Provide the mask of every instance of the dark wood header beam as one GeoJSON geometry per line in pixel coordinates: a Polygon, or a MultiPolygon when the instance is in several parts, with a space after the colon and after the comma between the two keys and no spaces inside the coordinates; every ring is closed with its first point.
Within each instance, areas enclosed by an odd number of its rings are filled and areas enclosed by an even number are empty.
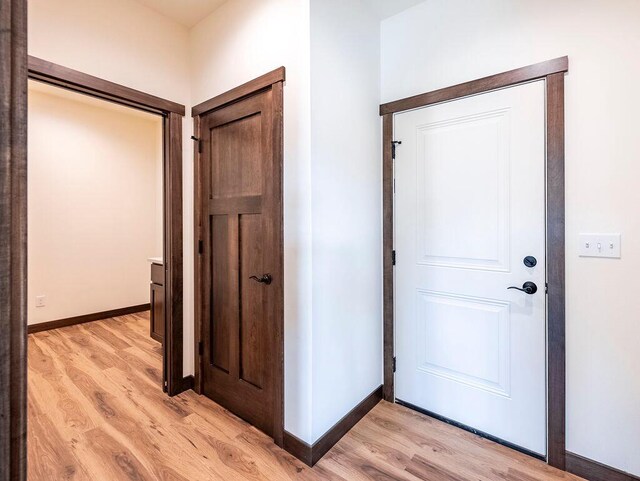
{"type": "Polygon", "coordinates": [[[568,71],[568,57],[564,56],[551,60],[516,69],[499,74],[471,81],[422,94],[383,104],[379,107],[381,116],[422,107],[429,105],[489,91],[507,87],[522,83],[544,78],[552,74],[568,71]]]}
{"type": "Polygon", "coordinates": [[[174,113],[185,116],[186,106],[96,77],[29,55],[28,62],[29,78],[78,92],[84,93],[107,100],[156,113],[174,113]]]}
{"type": "Polygon", "coordinates": [[[213,98],[199,104],[192,108],[192,118],[229,103],[253,94],[278,82],[284,82],[286,78],[286,74],[285,67],[283,66],[254,79],[213,98]]]}

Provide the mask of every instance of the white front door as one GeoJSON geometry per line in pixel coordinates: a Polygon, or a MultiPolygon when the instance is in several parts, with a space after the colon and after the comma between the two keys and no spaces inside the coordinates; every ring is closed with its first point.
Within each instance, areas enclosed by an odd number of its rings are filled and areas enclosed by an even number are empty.
{"type": "Polygon", "coordinates": [[[395,165],[395,309],[397,370],[395,376],[397,399],[542,455],[546,454],[546,411],[545,178],[545,106],[544,80],[394,115],[394,138],[402,143],[397,146],[395,165]],[[529,294],[508,287],[522,287],[526,281],[536,283],[537,293],[529,294]],[[528,268],[524,260],[530,255],[538,264],[528,268]]]}

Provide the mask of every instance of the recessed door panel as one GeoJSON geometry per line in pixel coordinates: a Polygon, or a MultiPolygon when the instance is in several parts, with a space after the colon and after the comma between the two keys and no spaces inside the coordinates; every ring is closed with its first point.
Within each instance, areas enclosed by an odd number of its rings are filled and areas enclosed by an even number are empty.
{"type": "Polygon", "coordinates": [[[418,318],[419,333],[416,337],[416,348],[419,354],[419,369],[426,373],[463,384],[467,386],[506,396],[510,396],[510,339],[509,332],[510,320],[509,303],[488,299],[483,299],[419,290],[417,294],[418,318]]]}
{"type": "Polygon", "coordinates": [[[210,364],[228,373],[230,369],[229,356],[229,339],[231,334],[232,314],[229,309],[228,286],[230,277],[228,243],[229,234],[228,229],[228,215],[215,215],[210,217],[210,233],[212,258],[211,273],[211,318],[210,343],[212,347],[210,351],[210,364]]]}
{"type": "Polygon", "coordinates": [[[261,125],[261,113],[256,113],[247,117],[236,120],[212,129],[211,136],[212,161],[211,166],[211,194],[212,198],[231,197],[241,195],[260,194],[262,190],[261,125]]]}
{"type": "Polygon", "coordinates": [[[241,284],[240,301],[240,379],[245,381],[260,389],[264,387],[264,372],[268,360],[262,358],[261,354],[265,353],[265,340],[268,335],[264,301],[265,289],[264,285],[250,278],[264,271],[262,236],[262,216],[258,214],[242,214],[239,227],[241,284]]]}
{"type": "Polygon", "coordinates": [[[419,262],[431,265],[500,270],[508,269],[509,232],[508,227],[509,197],[509,111],[506,109],[427,123],[417,126],[417,158],[418,206],[417,215],[419,243],[419,262]],[[470,163],[469,152],[473,152],[473,158],[470,163]]]}

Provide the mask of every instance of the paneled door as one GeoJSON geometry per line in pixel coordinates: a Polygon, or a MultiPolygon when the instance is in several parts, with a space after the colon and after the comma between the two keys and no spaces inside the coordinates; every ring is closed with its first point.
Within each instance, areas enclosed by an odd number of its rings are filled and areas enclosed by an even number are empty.
{"type": "Polygon", "coordinates": [[[281,328],[281,303],[278,299],[282,292],[281,197],[281,166],[274,153],[274,145],[279,141],[274,126],[276,112],[273,105],[274,89],[269,89],[201,116],[200,132],[202,149],[201,155],[203,211],[203,301],[201,371],[203,393],[269,435],[274,436],[274,398],[278,357],[276,336],[281,328]]]}
{"type": "Polygon", "coordinates": [[[397,400],[479,431],[539,455],[546,454],[545,223],[545,82],[540,81],[397,114],[394,119],[395,140],[403,142],[396,147],[395,172],[395,242],[396,396],[397,400]]]}

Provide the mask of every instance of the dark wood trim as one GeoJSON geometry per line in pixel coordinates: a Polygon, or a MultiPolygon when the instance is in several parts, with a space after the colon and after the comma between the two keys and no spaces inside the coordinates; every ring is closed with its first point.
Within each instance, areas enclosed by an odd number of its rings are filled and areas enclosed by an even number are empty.
{"type": "Polygon", "coordinates": [[[371,393],[341,419],[319,439],[311,445],[301,440],[295,436],[285,431],[284,436],[284,449],[288,452],[308,465],[312,466],[320,460],[336,443],[382,400],[383,392],[383,388],[381,385],[371,393]]]}
{"type": "Polygon", "coordinates": [[[571,473],[591,481],[640,481],[640,477],[622,471],[581,456],[567,451],[566,456],[566,470],[571,473]]]}
{"type": "Polygon", "coordinates": [[[377,388],[357,405],[320,438],[313,444],[312,451],[312,463],[314,464],[318,461],[353,427],[372,409],[377,405],[382,398],[382,386],[377,388]]]}
{"type": "Polygon", "coordinates": [[[150,303],[143,304],[88,314],[66,318],[29,325],[28,326],[28,334],[51,330],[105,319],[146,311],[150,310],[150,303]]]}
{"type": "Polygon", "coordinates": [[[182,393],[183,365],[183,261],[182,172],[182,116],[170,111],[165,117],[164,125],[164,254],[165,282],[164,286],[165,294],[165,321],[164,358],[166,371],[167,393],[171,396],[182,393]]]}
{"type": "MultiPolygon", "coordinates": [[[[384,359],[394,359],[394,316],[393,275],[393,262],[392,253],[394,248],[393,233],[393,166],[392,151],[393,129],[393,114],[387,114],[382,117],[383,123],[383,244],[383,334],[383,353],[384,359]]],[[[394,402],[394,379],[393,362],[385,362],[383,369],[384,382],[383,387],[383,396],[386,401],[394,402]]]]}
{"type": "Polygon", "coordinates": [[[202,285],[202,271],[200,259],[199,245],[204,236],[202,229],[202,204],[198,199],[202,199],[203,185],[203,170],[201,166],[200,146],[201,128],[200,130],[201,120],[200,115],[193,118],[194,125],[193,129],[194,135],[194,233],[194,244],[193,248],[194,256],[194,368],[194,389],[196,393],[202,394],[203,390],[201,373],[203,368],[202,364],[203,360],[199,352],[199,344],[202,338],[202,319],[204,315],[203,309],[201,289],[198,287],[202,285]]]}
{"type": "Polygon", "coordinates": [[[544,78],[555,73],[568,72],[568,56],[558,58],[471,81],[422,94],[383,104],[380,107],[380,115],[391,114],[464,97],[511,86],[522,83],[544,78]]]}
{"type": "Polygon", "coordinates": [[[565,469],[566,381],[565,354],[565,197],[564,174],[565,153],[564,130],[564,73],[555,73],[546,78],[546,154],[547,158],[546,175],[546,196],[547,200],[546,227],[547,264],[546,268],[548,289],[547,306],[547,341],[548,389],[547,393],[548,427],[548,463],[560,469],[565,469]]]}
{"type": "Polygon", "coordinates": [[[0,387],[0,481],[26,481],[27,406],[26,401],[27,386],[26,373],[27,277],[27,62],[27,5],[25,0],[0,0],[0,97],[0,387]]]}
{"type": "Polygon", "coordinates": [[[272,85],[273,129],[273,139],[272,143],[273,151],[274,175],[272,179],[273,191],[278,194],[276,208],[281,215],[274,222],[270,233],[273,237],[273,245],[281,246],[278,252],[271,254],[278,257],[276,276],[283,281],[272,284],[276,292],[276,317],[281,321],[277,323],[273,333],[274,343],[276,347],[272,367],[276,385],[274,391],[274,441],[278,446],[282,447],[284,443],[284,392],[285,388],[284,359],[284,207],[283,203],[284,195],[283,186],[284,164],[284,99],[283,84],[286,72],[282,66],[280,79],[272,85]]]}
{"type": "Polygon", "coordinates": [[[194,389],[198,394],[202,393],[202,358],[199,354],[199,345],[202,339],[204,298],[202,273],[203,269],[202,264],[203,260],[198,248],[199,241],[205,237],[202,231],[204,206],[206,199],[202,199],[204,167],[202,165],[199,144],[201,136],[201,115],[218,108],[224,107],[267,89],[272,89],[273,119],[274,123],[273,142],[274,167],[277,172],[272,177],[274,192],[279,192],[278,209],[281,214],[273,226],[274,245],[282,246],[281,251],[273,254],[278,256],[278,266],[273,279],[282,279],[282,282],[274,282],[272,288],[277,290],[277,301],[276,310],[279,321],[273,333],[273,341],[276,347],[272,367],[275,381],[274,398],[274,443],[283,448],[285,435],[284,428],[284,265],[283,182],[284,150],[284,113],[283,83],[286,77],[286,67],[281,67],[196,106],[192,110],[194,121],[194,258],[195,303],[194,316],[194,342],[195,364],[194,389]]]}
{"type": "Polygon", "coordinates": [[[283,449],[310,467],[314,466],[312,453],[313,449],[312,445],[311,445],[292,434],[287,431],[284,431],[283,445],[283,449]]]}
{"type": "Polygon", "coordinates": [[[285,67],[280,67],[276,69],[217,96],[203,102],[197,105],[192,108],[192,117],[198,116],[215,109],[237,101],[247,96],[252,95],[262,90],[266,89],[279,82],[284,82],[286,78],[286,74],[285,67]]]}
{"type": "Polygon", "coordinates": [[[190,375],[183,377],[182,382],[180,388],[180,392],[182,392],[193,389],[194,387],[194,377],[193,375],[190,375]]]}
{"type": "Polygon", "coordinates": [[[172,112],[182,116],[185,116],[185,106],[177,103],[81,72],[42,59],[29,55],[28,60],[29,78],[78,92],[86,93],[92,96],[119,103],[160,113],[172,112]]]}
{"type": "Polygon", "coordinates": [[[380,110],[383,120],[383,261],[384,343],[383,347],[384,367],[384,398],[390,401],[394,399],[393,373],[394,339],[393,299],[393,271],[391,257],[393,246],[393,164],[391,144],[393,137],[393,113],[409,110],[537,80],[545,79],[546,85],[546,144],[547,164],[546,183],[547,273],[548,291],[547,310],[548,408],[548,447],[547,462],[554,467],[565,470],[565,425],[566,421],[565,392],[565,207],[564,190],[564,75],[568,70],[568,56],[556,59],[397,101],[381,105],[380,110]]]}

